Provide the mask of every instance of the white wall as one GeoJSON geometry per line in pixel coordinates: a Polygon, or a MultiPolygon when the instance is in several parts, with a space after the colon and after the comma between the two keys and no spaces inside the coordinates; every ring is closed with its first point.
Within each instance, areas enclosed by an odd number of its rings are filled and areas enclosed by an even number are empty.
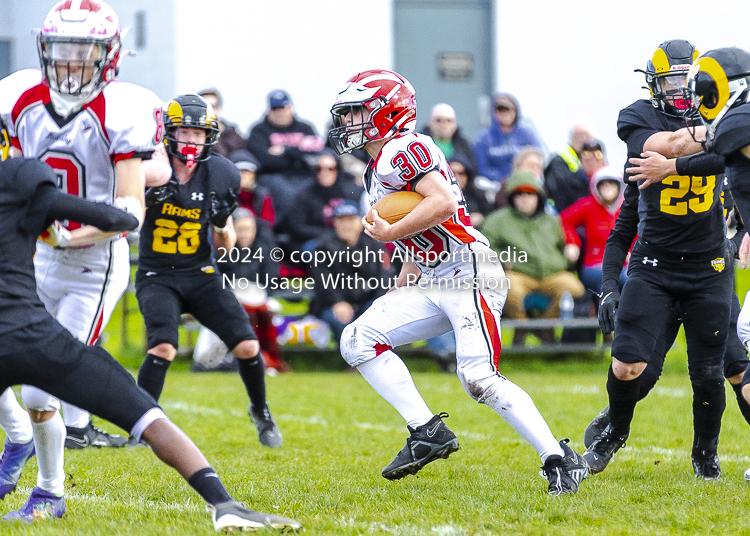
{"type": "Polygon", "coordinates": [[[392,45],[391,2],[387,0],[372,0],[365,2],[350,0],[278,0],[271,2],[256,0],[179,0],[175,2],[176,70],[176,93],[194,92],[209,86],[216,86],[222,93],[224,104],[223,116],[240,125],[244,131],[264,114],[267,105],[266,96],[271,90],[279,88],[287,90],[293,99],[298,116],[313,123],[322,135],[330,117],[329,111],[336,95],[347,79],[357,72],[370,68],[389,68],[392,63],[392,45]]]}
{"type": "Polygon", "coordinates": [[[572,0],[561,2],[534,0],[497,0],[496,12],[498,43],[496,88],[515,94],[519,98],[523,113],[533,121],[551,150],[561,149],[566,143],[570,117],[577,114],[588,115],[597,123],[600,138],[605,142],[612,164],[624,164],[626,147],[616,136],[616,122],[619,111],[639,98],[648,98],[643,75],[632,71],[637,68],[643,68],[658,44],[669,39],[687,39],[703,51],[718,47],[735,46],[747,48],[750,44],[748,25],[750,18],[750,3],[739,0],[683,0],[678,2],[661,0],[636,0],[603,2],[599,0],[572,0]]]}

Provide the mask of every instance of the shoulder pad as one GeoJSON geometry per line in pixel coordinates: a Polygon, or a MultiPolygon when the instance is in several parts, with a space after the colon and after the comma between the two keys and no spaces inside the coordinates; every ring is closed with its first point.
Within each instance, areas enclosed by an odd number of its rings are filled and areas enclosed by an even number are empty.
{"type": "Polygon", "coordinates": [[[716,130],[713,142],[713,150],[718,154],[727,156],[750,144],[750,104],[746,104],[729,111],[719,123],[716,130]]]}

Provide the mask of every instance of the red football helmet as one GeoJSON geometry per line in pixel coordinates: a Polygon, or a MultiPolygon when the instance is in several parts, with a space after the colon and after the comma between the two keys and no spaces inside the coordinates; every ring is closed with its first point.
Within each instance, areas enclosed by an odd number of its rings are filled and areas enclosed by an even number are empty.
{"type": "Polygon", "coordinates": [[[110,6],[97,0],[63,0],[55,5],[47,15],[37,40],[40,61],[44,77],[51,90],[71,101],[88,101],[99,93],[116,75],[119,67],[121,47],[119,22],[117,16],[110,6]]]}
{"type": "Polygon", "coordinates": [[[416,103],[414,87],[403,77],[392,71],[377,69],[360,72],[348,80],[345,87],[339,94],[331,110],[333,121],[333,127],[329,133],[329,139],[334,150],[340,155],[365,146],[369,142],[385,139],[401,132],[413,132],[416,126],[416,103]]]}

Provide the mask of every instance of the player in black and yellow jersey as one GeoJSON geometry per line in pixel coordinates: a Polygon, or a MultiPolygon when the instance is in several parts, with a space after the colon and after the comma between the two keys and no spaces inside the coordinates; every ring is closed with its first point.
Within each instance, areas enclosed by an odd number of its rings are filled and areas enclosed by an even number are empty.
{"type": "MultiPolygon", "coordinates": [[[[612,357],[607,383],[610,423],[583,454],[593,472],[602,472],[628,437],[635,407],[640,397],[641,375],[672,320],[675,304],[679,302],[688,348],[688,364],[693,393],[694,437],[692,456],[696,476],[711,479],[720,477],[717,446],[725,400],[723,381],[723,356],[726,348],[733,280],[732,260],[725,238],[725,224],[721,200],[722,178],[715,175],[708,161],[703,168],[694,162],[690,170],[684,169],[638,192],[638,239],[633,247],[628,274],[616,318],[612,357]]],[[[682,39],[663,42],[647,64],[646,79],[652,94],[652,101],[640,100],[621,111],[618,120],[618,136],[627,143],[629,159],[655,152],[671,159],[702,152],[701,144],[693,137],[705,133],[705,127],[685,127],[684,116],[691,106],[683,91],[688,70],[698,54],[693,45],[682,39]]],[[[607,308],[618,298],[617,287],[604,286],[600,308],[607,308]]],[[[627,188],[638,188],[632,182],[627,188]]]]}
{"type": "Polygon", "coordinates": [[[283,438],[268,409],[265,395],[264,364],[259,352],[259,344],[245,312],[230,289],[225,288],[212,262],[209,233],[212,228],[214,246],[231,249],[236,241],[231,217],[240,188],[240,174],[232,162],[208,151],[218,138],[218,122],[210,105],[197,95],[181,95],[170,101],[164,113],[166,150],[174,173],[166,184],[148,190],[146,194],[147,209],[140,239],[138,270],[136,276],[136,293],[146,326],[149,351],[138,375],[138,384],[158,400],[164,384],[167,370],[175,357],[178,344],[178,326],[181,313],[188,313],[218,336],[238,359],[239,372],[251,400],[248,412],[257,427],[261,443],[270,447],[279,447],[283,438]]]}
{"type": "MultiPolygon", "coordinates": [[[[707,134],[703,141],[710,146],[713,152],[726,158],[732,192],[741,216],[746,222],[750,216],[750,102],[750,52],[736,47],[713,49],[699,57],[692,66],[688,78],[686,92],[707,128],[707,134]]],[[[746,400],[750,400],[750,366],[742,379],[743,391],[746,400]]],[[[740,257],[744,263],[749,252],[741,248],[740,257]]]]}

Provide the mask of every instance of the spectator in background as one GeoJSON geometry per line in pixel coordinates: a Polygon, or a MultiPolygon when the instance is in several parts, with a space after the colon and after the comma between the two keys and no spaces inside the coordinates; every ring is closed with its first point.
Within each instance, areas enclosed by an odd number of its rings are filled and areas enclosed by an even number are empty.
{"type": "Polygon", "coordinates": [[[584,173],[589,181],[594,175],[598,171],[607,165],[606,155],[603,143],[598,140],[593,140],[584,144],[581,154],[581,166],[584,173]]]}
{"type": "Polygon", "coordinates": [[[220,134],[217,142],[212,148],[213,151],[225,157],[227,157],[235,151],[245,148],[246,142],[245,138],[239,133],[235,124],[226,121],[223,117],[222,110],[223,100],[221,95],[217,88],[209,88],[199,91],[198,95],[204,98],[204,100],[212,106],[219,124],[219,130],[220,134]]]}
{"type": "Polygon", "coordinates": [[[237,240],[235,246],[239,251],[239,256],[226,255],[223,259],[227,261],[217,263],[220,272],[236,279],[245,278],[249,285],[234,285],[235,292],[240,303],[248,314],[259,342],[266,369],[273,369],[279,372],[286,372],[292,369],[280,356],[276,330],[272,320],[278,305],[269,300],[264,287],[268,287],[267,281],[279,278],[279,265],[271,259],[270,252],[276,245],[271,229],[263,225],[258,225],[255,217],[251,211],[241,207],[232,214],[237,240]]]}
{"type": "Polygon", "coordinates": [[[583,170],[580,159],[584,144],[595,141],[593,125],[589,119],[580,118],[575,120],[569,134],[568,146],[553,157],[549,162],[544,172],[545,187],[557,210],[561,212],[580,199],[586,197],[589,193],[590,179],[583,170]]]}
{"type": "Polygon", "coordinates": [[[259,165],[258,161],[248,150],[241,149],[232,153],[229,158],[240,171],[241,177],[241,189],[238,199],[239,205],[251,211],[255,217],[260,219],[267,224],[269,229],[273,230],[275,223],[275,212],[271,196],[267,189],[257,184],[256,180],[256,176],[259,165]]]}
{"type": "Polygon", "coordinates": [[[386,292],[388,280],[395,276],[380,243],[362,233],[363,227],[358,203],[348,200],[335,207],[332,213],[334,233],[328,233],[318,241],[315,252],[325,252],[327,258],[337,259],[330,267],[327,263],[318,263],[312,267],[315,280],[315,290],[310,305],[310,312],[327,323],[331,328],[335,341],[340,341],[344,328],[366,310],[374,300],[386,292]],[[367,285],[354,284],[355,276],[364,279],[377,278],[381,283],[372,288],[367,285]],[[382,264],[372,259],[378,252],[384,252],[377,255],[387,261],[382,264]],[[350,276],[352,284],[344,283],[350,276]],[[361,255],[362,263],[355,261],[361,255]]]}
{"type": "Polygon", "coordinates": [[[435,105],[432,109],[431,114],[428,124],[423,128],[421,132],[431,137],[435,143],[441,150],[447,159],[449,159],[454,156],[462,156],[470,164],[473,169],[477,169],[473,151],[468,141],[463,137],[457,124],[457,120],[455,111],[450,105],[443,103],[435,105]]]}
{"type": "Polygon", "coordinates": [[[476,173],[471,164],[465,156],[459,153],[454,155],[448,159],[448,163],[458,184],[462,191],[467,204],[467,209],[470,215],[471,222],[472,226],[478,228],[482,223],[486,214],[492,210],[492,206],[487,200],[483,191],[478,189],[474,181],[476,173]]]}
{"type": "Polygon", "coordinates": [[[521,117],[519,105],[513,96],[503,93],[497,93],[493,100],[492,125],[479,133],[474,148],[474,152],[478,167],[479,174],[499,183],[504,182],[511,173],[514,157],[528,146],[535,147],[541,149],[541,143],[536,134],[530,129],[519,124],[521,117]]]}
{"type": "MultiPolygon", "coordinates": [[[[540,186],[543,182],[544,158],[542,153],[539,149],[532,147],[527,147],[517,154],[513,161],[513,170],[524,171],[533,173],[538,179],[540,186]]],[[[501,185],[494,198],[494,208],[500,208],[508,206],[508,198],[507,181],[501,185]]]]}
{"type": "Polygon", "coordinates": [[[298,191],[293,202],[293,207],[288,216],[284,230],[292,238],[286,249],[311,251],[315,249],[315,242],[333,227],[332,215],[335,207],[347,200],[359,202],[363,189],[355,184],[351,178],[340,173],[338,155],[330,149],[324,149],[318,158],[315,168],[315,182],[298,191]]]}
{"type": "MultiPolygon", "coordinates": [[[[551,304],[542,314],[543,318],[559,317],[559,302],[564,292],[568,291],[575,298],[584,294],[584,287],[574,275],[567,271],[568,261],[564,253],[565,244],[560,218],[546,213],[544,208],[546,196],[536,176],[532,172],[514,171],[508,181],[509,206],[497,210],[487,216],[481,230],[489,240],[492,248],[498,253],[506,268],[506,275],[510,282],[503,315],[515,319],[526,319],[527,315],[524,305],[524,299],[531,291],[549,296],[551,304]]],[[[542,331],[542,339],[549,343],[553,340],[553,331],[542,331]]],[[[521,342],[525,333],[517,329],[513,342],[521,342]]]]}
{"type": "MultiPolygon", "coordinates": [[[[579,227],[583,227],[585,239],[585,248],[580,276],[581,281],[586,289],[590,290],[597,295],[601,293],[602,281],[602,266],[605,244],[611,230],[614,226],[623,200],[624,186],[622,179],[622,172],[612,166],[607,166],[595,172],[590,182],[590,195],[577,201],[560,214],[564,230],[566,243],[565,252],[569,261],[575,263],[580,255],[582,242],[576,230],[579,227]]],[[[624,269],[619,280],[622,287],[627,278],[624,269]]]]}
{"type": "Polygon", "coordinates": [[[308,160],[316,155],[324,146],[323,140],[318,137],[312,125],[297,118],[290,96],[284,90],[274,90],[268,96],[268,110],[263,118],[251,128],[246,147],[260,162],[260,169],[258,175],[258,182],[269,190],[273,198],[277,217],[277,225],[282,223],[296,192],[310,181],[312,169],[308,160]]]}

